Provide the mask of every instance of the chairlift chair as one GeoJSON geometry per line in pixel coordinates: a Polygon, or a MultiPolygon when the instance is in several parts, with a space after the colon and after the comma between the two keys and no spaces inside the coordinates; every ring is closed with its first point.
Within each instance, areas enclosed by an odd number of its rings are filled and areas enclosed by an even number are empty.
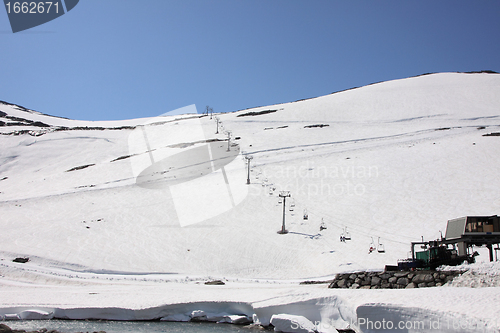
{"type": "Polygon", "coordinates": [[[369,246],[369,254],[373,252],[376,248],[373,240],[373,237],[371,237],[371,242],[369,246]]]}
{"type": "Polygon", "coordinates": [[[303,219],[306,220],[308,220],[308,214],[307,209],[304,209],[303,215],[303,219]]]}
{"type": "Polygon", "coordinates": [[[385,248],[383,244],[381,243],[380,242],[380,237],[378,237],[378,242],[377,251],[380,253],[385,253],[385,248]]]}
{"type": "Polygon", "coordinates": [[[327,229],[327,228],[324,222],[323,217],[320,225],[320,231],[325,230],[323,229],[327,229]]]}

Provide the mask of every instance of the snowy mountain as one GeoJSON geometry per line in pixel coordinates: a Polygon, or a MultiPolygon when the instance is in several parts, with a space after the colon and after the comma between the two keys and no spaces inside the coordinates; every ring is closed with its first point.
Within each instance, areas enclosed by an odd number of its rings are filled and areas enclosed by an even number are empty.
{"type": "MultiPolygon", "coordinates": [[[[301,278],[327,275],[348,269],[379,268],[406,257],[411,241],[438,238],[448,219],[466,215],[493,215],[499,211],[497,167],[500,146],[496,137],[483,135],[499,130],[500,75],[443,73],[381,83],[307,100],[218,115],[224,128],[232,131],[237,157],[234,163],[240,178],[229,181],[236,193],[248,191],[237,205],[189,227],[181,227],[176,212],[180,207],[173,205],[168,186],[158,189],[137,186],[137,163],[131,155],[145,153],[147,147],[133,147],[132,141],[139,128],[150,128],[153,137],[159,133],[189,133],[181,137],[171,134],[157,145],[199,142],[190,128],[202,127],[206,141],[224,143],[227,138],[221,129],[217,135],[215,119],[177,116],[112,122],[87,122],[51,117],[12,105],[2,104],[0,183],[0,209],[2,213],[1,250],[21,256],[33,256],[80,265],[95,269],[284,278],[301,278]],[[286,212],[287,235],[278,235],[282,221],[282,206],[277,202],[280,189],[290,191],[286,212]],[[367,254],[372,239],[377,244],[379,236],[386,249],[386,254],[367,254]],[[246,168],[242,153],[251,155],[251,185],[246,186],[246,168]],[[338,239],[345,227],[353,239],[343,244],[338,239]],[[319,232],[322,219],[327,228],[319,232]],[[310,218],[303,220],[304,209],[310,218]]],[[[216,184],[205,194],[196,181],[184,186],[192,203],[185,202],[188,210],[200,210],[200,202],[215,200],[206,207],[218,205],[216,184]]],[[[191,146],[171,150],[190,150],[191,146]]]]}
{"type": "MultiPolygon", "coordinates": [[[[108,122],[77,121],[49,116],[8,103],[0,103],[0,258],[6,261],[18,257],[27,257],[40,267],[62,268],[85,273],[158,273],[236,279],[271,279],[286,280],[325,277],[341,272],[365,269],[381,270],[386,265],[407,257],[411,241],[437,239],[445,229],[447,220],[466,215],[495,215],[500,211],[498,166],[500,161],[500,138],[486,134],[500,132],[500,74],[441,73],[379,83],[316,98],[217,115],[219,122],[209,116],[183,115],[108,122]],[[279,197],[280,191],[289,191],[285,209],[287,234],[281,235],[283,206],[279,197]],[[368,252],[371,242],[383,244],[386,253],[368,252]],[[251,156],[249,186],[245,156],[251,156]],[[348,232],[352,240],[340,243],[339,236],[348,232]],[[229,130],[231,134],[229,145],[225,132],[229,130]]],[[[488,260],[485,254],[477,260],[488,260]]]]}

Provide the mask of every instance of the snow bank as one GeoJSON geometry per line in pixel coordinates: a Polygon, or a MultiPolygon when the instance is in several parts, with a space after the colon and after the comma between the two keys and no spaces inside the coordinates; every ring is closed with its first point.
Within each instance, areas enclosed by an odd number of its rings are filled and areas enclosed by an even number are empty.
{"type": "Polygon", "coordinates": [[[355,307],[342,297],[336,296],[331,297],[309,298],[302,301],[293,301],[293,298],[287,297],[282,297],[267,301],[253,303],[255,311],[258,318],[258,322],[265,326],[272,324],[272,318],[277,314],[285,314],[291,316],[300,316],[306,318],[316,326],[321,328],[323,332],[335,332],[335,328],[345,328],[349,326],[351,322],[355,322],[356,318],[355,307]]]}
{"type": "Polygon", "coordinates": [[[33,308],[8,308],[0,310],[0,320],[46,320],[53,319],[55,314],[55,309],[33,308]]]}
{"type": "Polygon", "coordinates": [[[193,321],[202,321],[222,323],[241,324],[246,324],[253,323],[253,310],[251,305],[243,303],[219,302],[192,302],[194,303],[176,304],[171,304],[157,307],[142,309],[133,309],[113,307],[105,308],[98,307],[76,308],[47,308],[43,307],[31,308],[18,307],[16,308],[6,308],[0,309],[0,315],[6,320],[35,320],[54,319],[81,320],[147,320],[178,321],[182,322],[193,321]]]}
{"type": "MultiPolygon", "coordinates": [[[[322,294],[330,294],[335,291],[328,289],[320,289],[314,286],[269,290],[259,285],[249,290],[263,300],[253,302],[241,295],[241,302],[196,302],[169,304],[144,308],[133,308],[130,301],[137,301],[137,297],[132,291],[130,300],[125,302],[129,307],[10,307],[0,308],[0,319],[9,320],[46,319],[88,319],[123,320],[202,321],[222,323],[273,325],[276,331],[289,332],[310,332],[335,333],[339,329],[351,328],[358,332],[391,332],[396,328],[403,332],[498,332],[500,323],[497,318],[498,310],[497,303],[500,299],[500,288],[434,288],[403,290],[337,290],[338,295],[327,297],[316,297],[322,294]],[[485,300],[490,304],[489,309],[484,308],[485,300]]],[[[228,294],[222,293],[222,298],[231,298],[228,294]]],[[[218,298],[214,293],[213,298],[218,298]]]]}
{"type": "Polygon", "coordinates": [[[278,332],[291,332],[308,333],[312,333],[316,332],[316,328],[314,324],[306,318],[302,316],[283,314],[272,315],[271,322],[274,327],[274,330],[278,332]]]}
{"type": "Polygon", "coordinates": [[[500,262],[489,262],[485,263],[479,263],[471,265],[463,265],[456,267],[451,267],[446,269],[454,269],[467,270],[462,275],[457,277],[451,282],[447,284],[447,286],[454,287],[469,287],[473,288],[496,287],[500,287],[500,262]]]}
{"type": "Polygon", "coordinates": [[[498,332],[498,327],[494,320],[485,321],[455,314],[444,311],[433,311],[428,309],[418,308],[388,304],[367,304],[357,308],[357,320],[354,326],[361,332],[420,332],[459,333],[482,332],[498,332]]]}

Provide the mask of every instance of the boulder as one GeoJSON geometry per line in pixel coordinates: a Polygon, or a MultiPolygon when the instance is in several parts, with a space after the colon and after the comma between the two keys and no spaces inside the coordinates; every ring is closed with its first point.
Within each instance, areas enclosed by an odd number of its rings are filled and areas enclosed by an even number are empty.
{"type": "Polygon", "coordinates": [[[0,333],[10,333],[12,332],[11,328],[4,324],[0,324],[0,333]]]}
{"type": "Polygon", "coordinates": [[[425,274],[417,274],[413,277],[412,282],[418,284],[419,284],[423,282],[425,282],[425,274]]]}
{"type": "Polygon", "coordinates": [[[424,277],[424,281],[428,283],[429,282],[433,282],[434,280],[434,278],[432,274],[426,274],[424,277]]]}
{"type": "Polygon", "coordinates": [[[25,263],[29,262],[30,258],[29,260],[29,257],[18,257],[16,258],[11,261],[18,263],[25,263]]]}
{"type": "Polygon", "coordinates": [[[205,282],[205,285],[225,285],[225,283],[223,281],[219,280],[212,280],[214,281],[209,281],[205,282]]]}
{"type": "Polygon", "coordinates": [[[361,285],[363,286],[367,286],[371,285],[371,278],[368,277],[366,278],[362,281],[361,280],[361,285]]]}
{"type": "Polygon", "coordinates": [[[205,312],[201,310],[194,310],[196,311],[192,311],[192,312],[190,315],[192,321],[205,321],[207,320],[207,316],[205,312]]]}
{"type": "Polygon", "coordinates": [[[371,284],[372,286],[376,286],[380,284],[382,280],[382,279],[376,276],[375,276],[371,278],[371,284]]]}
{"type": "Polygon", "coordinates": [[[397,285],[404,286],[406,286],[409,282],[408,278],[404,277],[400,277],[397,281],[397,285]]]}

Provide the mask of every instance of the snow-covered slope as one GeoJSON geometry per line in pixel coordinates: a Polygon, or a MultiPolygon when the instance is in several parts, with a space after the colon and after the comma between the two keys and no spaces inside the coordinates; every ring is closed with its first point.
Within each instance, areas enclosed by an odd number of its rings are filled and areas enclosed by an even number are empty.
{"type": "MultiPolygon", "coordinates": [[[[136,126],[148,122],[144,119],[114,122],[82,122],[46,116],[5,104],[0,105],[6,123],[16,117],[44,123],[51,127],[21,126],[2,126],[0,165],[1,250],[17,256],[32,256],[84,266],[93,269],[201,274],[224,276],[299,278],[329,275],[341,271],[365,268],[378,269],[407,255],[410,241],[438,238],[448,219],[464,215],[494,215],[500,209],[498,167],[500,147],[497,137],[484,135],[498,130],[500,125],[500,75],[444,73],[386,82],[312,99],[219,115],[225,130],[231,130],[239,149],[245,154],[251,154],[251,184],[244,200],[226,212],[189,227],[180,227],[168,188],[154,189],[136,186],[130,140],[136,126]],[[282,209],[277,196],[280,190],[290,190],[286,211],[287,236],[277,234],[282,222],[282,209]],[[376,245],[379,237],[386,250],[385,254],[367,252],[372,239],[376,245]],[[353,239],[343,244],[338,241],[344,227],[353,239]],[[322,219],[327,229],[319,232],[322,219]],[[33,132],[15,135],[20,129],[33,132]],[[305,208],[310,219],[302,219],[305,208]]],[[[222,132],[215,134],[215,119],[171,116],[153,119],[160,134],[172,131],[172,126],[202,126],[207,140],[227,138],[222,132]]],[[[190,190],[194,201],[201,190],[194,182],[190,190]]],[[[240,171],[246,170],[241,154],[235,162],[240,171]]],[[[240,178],[230,181],[246,183],[246,174],[240,178]]]]}
{"type": "MultiPolygon", "coordinates": [[[[495,215],[500,211],[498,166],[500,161],[500,137],[484,135],[500,131],[500,74],[478,74],[442,73],[375,84],[312,99],[251,109],[219,115],[221,127],[216,135],[216,120],[192,115],[110,122],[87,122],[51,117],[10,104],[0,103],[0,258],[5,264],[16,257],[28,256],[35,267],[54,277],[60,269],[87,274],[104,272],[110,274],[163,273],[162,278],[183,282],[194,276],[226,278],[232,281],[290,280],[331,276],[338,272],[380,268],[407,257],[411,241],[437,239],[449,219],[466,215],[495,215]],[[176,187],[167,182],[145,183],[138,181],[138,174],[151,163],[189,153],[190,149],[211,145],[218,149],[227,145],[225,130],[232,131],[230,146],[234,159],[212,168],[213,172],[186,182],[176,187]],[[285,207],[287,234],[281,235],[283,205],[278,202],[280,191],[291,191],[285,207]],[[368,252],[370,242],[377,244],[380,238],[386,253],[368,252]],[[244,155],[251,155],[250,185],[246,185],[246,167],[244,155]],[[181,223],[189,213],[206,218],[187,224],[181,223]],[[346,229],[352,239],[341,243],[338,238],[346,229]]],[[[12,273],[10,262],[3,274],[9,285],[34,281],[29,273],[12,273]]],[[[189,170],[175,175],[192,177],[189,170]]],[[[478,260],[488,260],[484,253],[478,260]]]]}

